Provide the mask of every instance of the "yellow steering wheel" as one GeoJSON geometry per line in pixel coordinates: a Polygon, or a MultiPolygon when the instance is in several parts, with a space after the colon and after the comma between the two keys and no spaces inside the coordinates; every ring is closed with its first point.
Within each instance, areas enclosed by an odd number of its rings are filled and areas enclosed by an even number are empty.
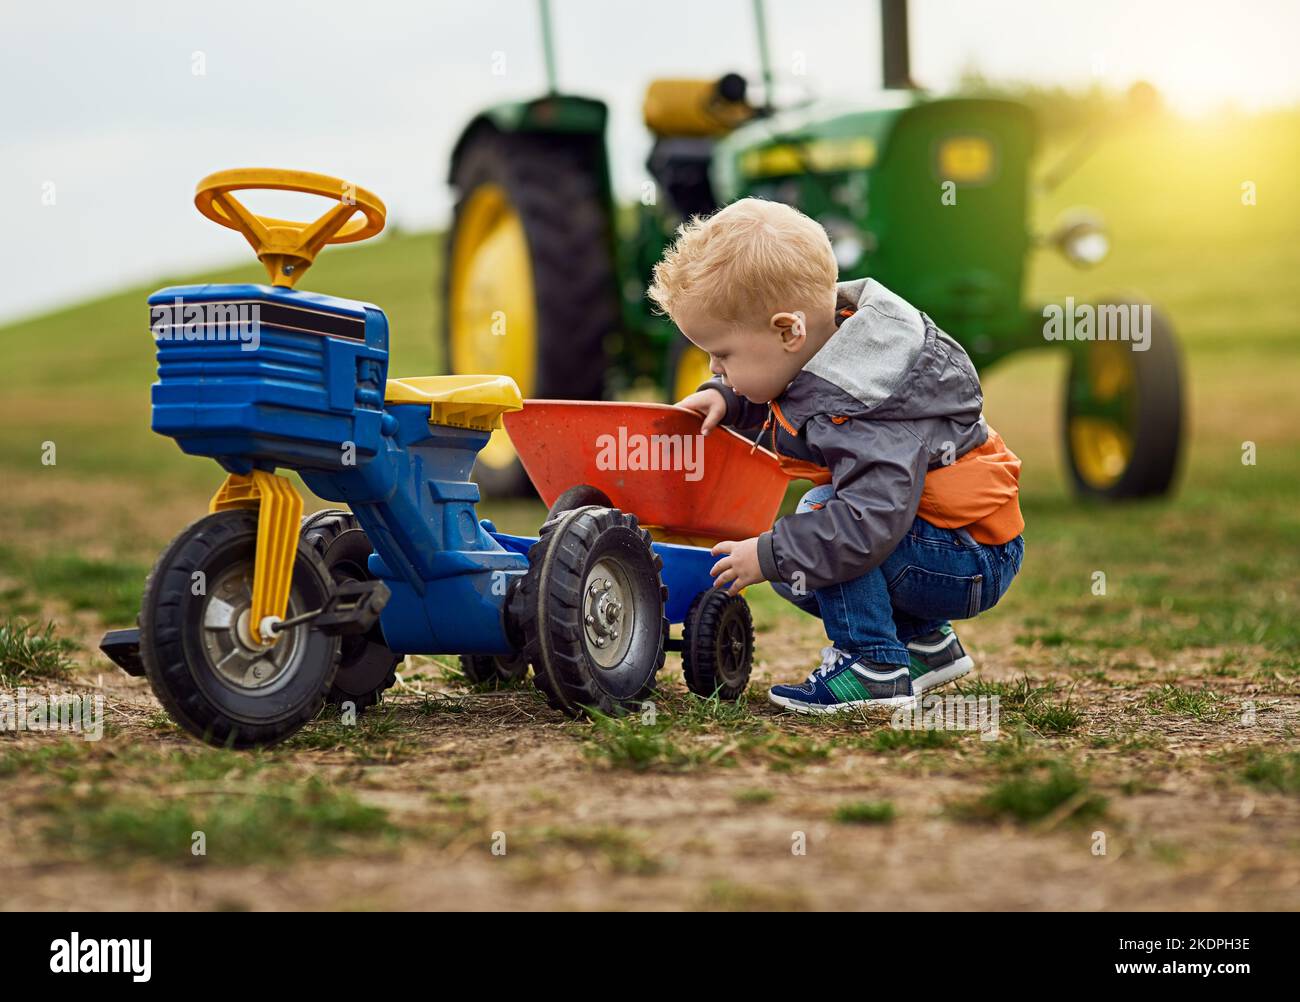
{"type": "Polygon", "coordinates": [[[385,225],[386,209],[382,201],[369,191],[339,179],[311,172],[265,168],[240,168],[213,173],[199,182],[195,195],[195,206],[204,216],[222,225],[242,232],[267,269],[273,286],[292,287],[313,262],[316,254],[328,244],[360,241],[379,233],[385,225]],[[340,203],[310,223],[282,220],[253,214],[231,192],[249,189],[269,189],[295,191],[337,199],[340,203]],[[365,218],[353,219],[359,211],[365,218]]]}

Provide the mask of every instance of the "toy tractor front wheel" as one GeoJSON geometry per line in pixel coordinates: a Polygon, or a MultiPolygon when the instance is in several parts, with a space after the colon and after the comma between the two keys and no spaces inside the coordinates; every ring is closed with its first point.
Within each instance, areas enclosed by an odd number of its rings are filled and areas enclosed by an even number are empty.
{"type": "MultiPolygon", "coordinates": [[[[1174,330],[1163,315],[1151,309],[1148,348],[1136,351],[1135,341],[1109,340],[1073,344],[1065,397],[1064,442],[1070,478],[1081,495],[1110,500],[1160,495],[1169,491],[1176,473],[1182,438],[1182,377],[1179,351],[1174,330]]],[[[1139,304],[1122,303],[1125,309],[1139,304]]]]}
{"type": "MultiPolygon", "coordinates": [[[[317,715],[333,682],[339,659],[339,638],[320,631],[309,621],[284,629],[270,648],[256,643],[249,630],[258,523],[257,511],[229,510],[208,515],[189,526],[161,553],[146,583],[140,616],[140,655],[152,689],[172,718],[191,734],[214,745],[245,748],[269,745],[289,737],[317,715]]],[[[310,547],[300,541],[294,564],[286,621],[324,606],[332,591],[329,571],[310,547]]]]}
{"type": "Polygon", "coordinates": [[[649,533],[639,527],[635,516],[612,508],[585,506],[568,511],[547,522],[529,553],[531,568],[511,597],[511,614],[525,642],[525,652],[534,669],[534,682],[552,707],[574,717],[590,711],[616,715],[638,707],[653,691],[656,673],[663,666],[668,625],[664,613],[666,591],[660,577],[661,561],[652,548],[649,533]]]}

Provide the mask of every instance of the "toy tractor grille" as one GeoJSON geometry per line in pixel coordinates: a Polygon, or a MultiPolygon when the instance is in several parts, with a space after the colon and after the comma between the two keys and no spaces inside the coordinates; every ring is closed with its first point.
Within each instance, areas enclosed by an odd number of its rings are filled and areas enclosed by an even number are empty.
{"type": "Polygon", "coordinates": [[[216,457],[229,471],[245,473],[252,464],[326,470],[374,455],[380,446],[384,383],[387,375],[386,325],[378,311],[340,300],[350,311],[328,309],[316,302],[285,302],[286,298],[307,299],[306,295],[248,287],[217,291],[211,287],[182,287],[157,293],[150,303],[150,324],[156,347],[158,378],[152,392],[154,432],[175,438],[186,453],[216,457]]]}
{"type": "MultiPolygon", "coordinates": [[[[241,331],[248,332],[264,326],[290,331],[365,341],[365,319],[282,304],[243,300],[191,303],[178,299],[172,304],[151,307],[151,329],[156,336],[168,340],[208,340],[226,327],[238,340],[241,331]]],[[[241,339],[249,340],[246,332],[241,339]]]]}

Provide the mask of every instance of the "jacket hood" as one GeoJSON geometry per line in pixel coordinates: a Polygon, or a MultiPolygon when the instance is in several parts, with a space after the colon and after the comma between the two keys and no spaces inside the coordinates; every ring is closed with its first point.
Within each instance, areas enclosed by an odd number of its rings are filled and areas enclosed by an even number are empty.
{"type": "Polygon", "coordinates": [[[798,427],[817,414],[892,420],[950,417],[967,422],[979,422],[983,399],[978,378],[966,352],[925,315],[870,277],[837,284],[837,310],[854,309],[823,347],[808,361],[778,401],[785,420],[798,427]]]}

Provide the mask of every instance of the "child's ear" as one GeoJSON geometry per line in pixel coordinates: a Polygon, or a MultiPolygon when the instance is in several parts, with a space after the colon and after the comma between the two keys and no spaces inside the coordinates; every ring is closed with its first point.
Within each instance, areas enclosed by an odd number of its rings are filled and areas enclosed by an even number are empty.
{"type": "Polygon", "coordinates": [[[806,319],[803,311],[775,313],[771,319],[771,326],[781,337],[785,350],[790,351],[798,350],[802,345],[806,336],[806,319]]]}

